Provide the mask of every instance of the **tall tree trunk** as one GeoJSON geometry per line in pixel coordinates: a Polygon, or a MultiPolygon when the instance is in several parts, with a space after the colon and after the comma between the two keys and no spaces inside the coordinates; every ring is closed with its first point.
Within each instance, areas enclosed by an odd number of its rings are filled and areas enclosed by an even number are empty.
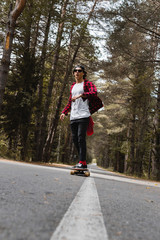
{"type": "Polygon", "coordinates": [[[38,161],[39,159],[39,148],[41,141],[41,128],[42,110],[43,92],[43,82],[45,67],[45,63],[47,48],[47,46],[49,34],[51,22],[51,20],[53,9],[54,0],[52,0],[51,4],[50,5],[49,12],[46,25],[45,31],[44,38],[41,55],[40,62],[40,69],[41,71],[39,76],[39,80],[37,92],[38,96],[37,104],[36,117],[35,138],[36,147],[35,148],[35,153],[33,157],[33,161],[38,161]]]}
{"type": "Polygon", "coordinates": [[[146,100],[146,104],[147,105],[143,106],[143,110],[141,118],[139,124],[139,128],[137,128],[138,134],[138,139],[136,145],[135,163],[135,173],[140,177],[142,176],[143,172],[143,161],[146,149],[146,143],[145,139],[146,135],[146,131],[148,124],[148,111],[147,102],[146,100]]]}
{"type": "Polygon", "coordinates": [[[105,168],[108,168],[110,163],[109,150],[110,147],[109,142],[109,137],[107,133],[105,137],[104,136],[106,144],[104,151],[103,163],[103,167],[105,168]]]}
{"type": "Polygon", "coordinates": [[[43,113],[41,128],[40,138],[40,142],[38,148],[38,155],[37,153],[38,159],[36,160],[42,161],[42,156],[44,144],[45,143],[47,123],[47,119],[49,111],[49,109],[51,101],[52,92],[53,88],[53,84],[55,80],[56,73],[59,57],[60,49],[62,38],[63,31],[64,25],[64,21],[66,13],[66,9],[68,2],[68,0],[64,0],[61,12],[61,21],[59,24],[58,33],[57,31],[56,47],[53,61],[52,70],[52,71],[48,87],[48,91],[47,93],[46,100],[43,113]]]}
{"type": "Polygon", "coordinates": [[[4,92],[6,84],[8,77],[9,68],[10,64],[10,59],[12,48],[12,44],[14,36],[15,27],[17,18],[18,18],[24,9],[26,2],[26,0],[16,0],[16,5],[12,12],[12,3],[10,6],[10,10],[8,18],[8,20],[6,28],[6,34],[3,52],[0,69],[0,115],[1,113],[1,108],[3,100],[4,92]]]}
{"type": "MultiPolygon", "coordinates": [[[[135,168],[135,113],[134,114],[133,112],[132,117],[130,124],[130,160],[131,162],[129,171],[133,174],[134,174],[135,168]]],[[[135,111],[135,109],[133,110],[135,111]]]]}
{"type": "Polygon", "coordinates": [[[126,149],[127,147],[125,157],[124,167],[124,171],[126,174],[128,167],[129,153],[129,143],[130,129],[128,125],[127,130],[127,141],[126,139],[127,144],[126,149]]]}
{"type": "Polygon", "coordinates": [[[139,141],[137,141],[137,144],[135,157],[134,172],[134,174],[135,172],[137,176],[138,174],[138,177],[141,177],[143,172],[143,168],[142,168],[144,153],[145,153],[144,150],[144,133],[143,129],[144,125],[143,127],[141,126],[140,134],[139,139],[139,141]]]}
{"type": "Polygon", "coordinates": [[[72,70],[76,57],[81,46],[82,41],[83,41],[87,26],[89,22],[95,8],[97,1],[98,0],[96,0],[90,12],[87,20],[84,26],[81,30],[80,35],[77,46],[73,55],[72,59],[70,61],[70,53],[72,41],[72,32],[71,35],[70,46],[69,51],[67,63],[66,73],[65,74],[62,88],[61,93],[59,97],[53,122],[49,131],[43,151],[43,161],[48,161],[50,157],[52,144],[53,144],[55,134],[57,129],[59,118],[60,109],[64,92],[66,85],[68,81],[69,76],[72,70]]]}
{"type": "Polygon", "coordinates": [[[61,146],[62,132],[62,125],[60,125],[60,127],[58,139],[57,153],[57,161],[55,162],[59,163],[60,162],[60,158],[61,146]]]}
{"type": "Polygon", "coordinates": [[[153,146],[152,140],[151,138],[150,143],[150,149],[149,158],[148,171],[148,179],[152,178],[151,177],[152,161],[152,154],[153,148],[152,144],[153,146]]]}
{"type": "MultiPolygon", "coordinates": [[[[35,49],[34,45],[31,51],[31,32],[33,21],[32,17],[33,7],[33,1],[30,1],[30,3],[28,6],[30,16],[27,22],[26,27],[24,43],[24,52],[22,60],[23,60],[23,67],[24,69],[22,70],[21,75],[23,79],[23,93],[25,94],[27,93],[29,97],[33,94],[33,90],[31,88],[31,81],[35,72],[34,65],[35,51],[35,49]]],[[[24,104],[22,108],[21,106],[20,121],[20,125],[21,145],[21,158],[24,162],[26,160],[28,148],[28,139],[29,129],[31,117],[32,108],[32,104],[31,103],[29,104],[24,104]]],[[[22,99],[26,97],[24,96],[23,95],[22,99]]]]}
{"type": "MultiPolygon", "coordinates": [[[[53,119],[52,122],[51,126],[49,130],[45,145],[44,144],[43,155],[43,161],[48,161],[50,157],[51,151],[51,147],[53,143],[54,137],[56,133],[57,128],[59,119],[59,115],[62,101],[63,95],[67,81],[68,81],[69,75],[72,69],[72,66],[70,66],[70,72],[67,71],[64,79],[63,85],[61,91],[56,108],[56,111],[53,119]]],[[[73,66],[73,63],[72,64],[73,66]]]]}
{"type": "Polygon", "coordinates": [[[152,177],[156,180],[160,180],[160,82],[159,82],[157,98],[157,106],[155,118],[155,132],[154,147],[153,151],[154,155],[153,153],[152,170],[152,177]]]}

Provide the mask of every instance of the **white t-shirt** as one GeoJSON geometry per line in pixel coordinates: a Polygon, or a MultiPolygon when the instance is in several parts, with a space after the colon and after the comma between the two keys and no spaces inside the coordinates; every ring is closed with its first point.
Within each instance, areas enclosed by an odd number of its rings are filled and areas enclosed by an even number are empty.
{"type": "MultiPolygon", "coordinates": [[[[70,120],[74,120],[78,119],[85,118],[89,117],[91,115],[89,109],[89,102],[87,98],[85,101],[80,97],[81,98],[76,99],[75,101],[71,103],[71,109],[70,120]]],[[[76,83],[73,87],[72,90],[71,94],[72,92],[72,97],[85,93],[84,92],[83,86],[84,82],[80,83],[76,83]]]]}

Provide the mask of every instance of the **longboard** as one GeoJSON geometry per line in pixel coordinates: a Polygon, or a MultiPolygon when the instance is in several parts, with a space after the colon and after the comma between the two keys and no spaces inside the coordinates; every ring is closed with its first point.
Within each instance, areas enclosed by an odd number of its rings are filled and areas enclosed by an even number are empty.
{"type": "Polygon", "coordinates": [[[72,175],[83,175],[87,177],[90,176],[90,173],[88,169],[87,168],[81,169],[77,168],[73,168],[70,173],[72,175]]]}

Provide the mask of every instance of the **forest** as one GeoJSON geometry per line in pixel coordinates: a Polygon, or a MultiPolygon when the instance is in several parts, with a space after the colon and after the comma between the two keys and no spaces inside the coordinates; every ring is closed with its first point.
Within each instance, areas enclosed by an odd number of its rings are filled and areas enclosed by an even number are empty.
{"type": "Polygon", "coordinates": [[[102,99],[104,107],[97,112],[93,114],[94,126],[94,134],[87,137],[87,162],[96,162],[100,166],[118,172],[155,180],[160,180],[160,61],[160,0],[93,0],[89,1],[85,0],[0,0],[0,27],[0,156],[4,158],[32,162],[75,164],[77,154],[72,142],[69,117],[62,122],[60,120],[60,115],[64,107],[68,102],[70,87],[74,80],[72,72],[73,67],[79,63],[83,64],[87,72],[87,79],[93,82],[98,90],[98,96],[102,99]]]}

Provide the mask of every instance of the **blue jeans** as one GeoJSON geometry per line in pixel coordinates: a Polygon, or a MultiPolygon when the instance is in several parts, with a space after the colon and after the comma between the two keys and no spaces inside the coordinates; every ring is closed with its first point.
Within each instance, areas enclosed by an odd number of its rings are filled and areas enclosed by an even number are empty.
{"type": "Polygon", "coordinates": [[[72,138],[75,146],[78,152],[79,156],[79,161],[86,161],[86,133],[89,121],[89,118],[81,118],[83,119],[71,120],[71,124],[72,138]]]}

